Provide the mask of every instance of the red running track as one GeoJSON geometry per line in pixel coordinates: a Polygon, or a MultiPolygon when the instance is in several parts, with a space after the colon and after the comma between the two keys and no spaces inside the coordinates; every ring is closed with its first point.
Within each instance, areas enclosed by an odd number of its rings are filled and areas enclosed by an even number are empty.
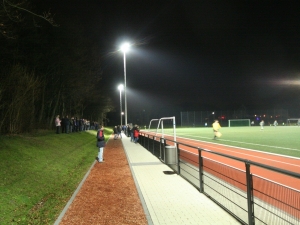
{"type": "MultiPolygon", "coordinates": [[[[176,142],[201,148],[207,150],[220,153],[225,154],[243,159],[249,160],[270,166],[286,170],[297,173],[300,173],[300,158],[296,158],[280,155],[271,154],[249,149],[240,148],[221,144],[221,140],[219,141],[220,143],[213,143],[207,142],[184,138],[176,137],[176,142]]],[[[300,191],[300,180],[291,177],[287,180],[285,175],[279,176],[277,172],[275,177],[274,173],[269,170],[252,166],[251,169],[251,173],[274,181],[298,190],[300,191]]],[[[203,156],[242,170],[245,171],[245,164],[241,162],[227,158],[226,158],[206,152],[202,152],[203,156]]],[[[198,157],[198,150],[194,148],[190,148],[181,144],[180,149],[193,153],[198,157]]],[[[172,138],[170,136],[164,135],[165,138],[170,139],[172,138]]],[[[173,145],[172,141],[171,143],[166,144],[173,145]]],[[[157,133],[156,136],[160,136],[157,133]]],[[[148,135],[151,133],[147,133],[148,135]]]]}
{"type": "MultiPolygon", "coordinates": [[[[192,146],[211,151],[216,152],[259,163],[282,169],[297,173],[300,171],[300,159],[286,156],[262,152],[255,150],[235,147],[221,144],[222,140],[218,141],[221,143],[213,143],[207,142],[184,138],[176,137],[176,142],[192,146]]],[[[284,202],[289,202],[291,206],[295,207],[296,209],[300,209],[300,180],[296,178],[279,173],[252,165],[251,166],[251,174],[256,175],[299,191],[296,195],[283,194],[279,191],[273,190],[268,190],[269,194],[284,202]]],[[[202,156],[233,167],[245,171],[245,163],[203,151],[202,156]]],[[[197,166],[198,158],[198,150],[184,145],[179,145],[180,150],[185,150],[180,152],[180,156],[185,156],[189,162],[197,166]],[[183,152],[186,151],[194,154],[187,154],[183,152]]],[[[245,177],[238,173],[235,178],[241,181],[241,183],[245,183],[245,177]]],[[[300,216],[296,211],[296,215],[288,209],[285,209],[297,218],[300,216]]],[[[263,198],[259,192],[255,192],[255,197],[263,198]]],[[[172,141],[167,141],[166,145],[174,145],[172,141]]],[[[170,136],[164,135],[165,139],[173,139],[170,136]]],[[[242,189],[246,189],[235,183],[234,185],[242,189]]],[[[153,135],[153,133],[147,133],[148,135],[153,135]]],[[[266,201],[272,204],[268,199],[266,201]]],[[[154,135],[159,137],[159,134],[154,135]]],[[[280,205],[275,204],[280,208],[280,205]]]]}

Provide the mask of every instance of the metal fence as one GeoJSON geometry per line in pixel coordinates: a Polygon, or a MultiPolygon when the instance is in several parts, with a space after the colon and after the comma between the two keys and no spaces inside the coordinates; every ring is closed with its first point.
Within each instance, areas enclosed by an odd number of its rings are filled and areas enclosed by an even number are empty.
{"type": "Polygon", "coordinates": [[[300,224],[300,191],[294,189],[256,175],[252,174],[252,168],[261,168],[272,172],[275,176],[280,174],[287,177],[284,179],[294,179],[300,183],[300,174],[280,169],[266,165],[224,154],[210,151],[175,141],[144,133],[140,133],[140,141],[141,145],[165,163],[177,173],[197,188],[199,191],[207,196],[243,224],[300,224]],[[209,156],[215,155],[236,161],[245,165],[245,170],[241,170],[216,161],[209,157],[203,157],[203,152],[207,152],[209,156]],[[165,147],[175,145],[173,153],[176,159],[175,162],[169,163],[170,152],[165,152],[171,150],[165,147]],[[182,148],[186,148],[197,149],[198,154],[194,154],[182,148]]]}
{"type": "Polygon", "coordinates": [[[210,127],[214,120],[218,119],[222,127],[223,126],[228,126],[228,120],[233,119],[249,119],[254,122],[254,125],[258,125],[261,120],[265,120],[265,125],[272,124],[276,119],[279,125],[284,125],[289,117],[289,113],[288,110],[282,109],[274,109],[272,110],[231,110],[208,111],[189,111],[180,113],[181,125],[183,127],[201,127],[208,126],[210,127]]]}

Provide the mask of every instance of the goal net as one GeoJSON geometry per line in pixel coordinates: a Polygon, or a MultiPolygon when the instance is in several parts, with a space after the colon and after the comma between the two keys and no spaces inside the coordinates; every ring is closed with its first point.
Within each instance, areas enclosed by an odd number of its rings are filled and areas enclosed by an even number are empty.
{"type": "Polygon", "coordinates": [[[232,120],[228,120],[228,126],[231,127],[237,127],[246,126],[250,126],[250,119],[234,119],[232,120]]]}
{"type": "Polygon", "coordinates": [[[292,126],[296,125],[300,126],[300,118],[291,118],[287,119],[287,124],[288,126],[292,126]]]}
{"type": "Polygon", "coordinates": [[[165,131],[167,130],[166,134],[172,135],[175,142],[176,140],[176,122],[175,117],[162,117],[164,118],[157,119],[153,119],[150,121],[148,131],[150,132],[154,132],[155,134],[160,133],[164,139],[164,137],[165,131]],[[167,132],[171,129],[165,129],[168,128],[173,128],[172,131],[173,132],[167,132]]]}

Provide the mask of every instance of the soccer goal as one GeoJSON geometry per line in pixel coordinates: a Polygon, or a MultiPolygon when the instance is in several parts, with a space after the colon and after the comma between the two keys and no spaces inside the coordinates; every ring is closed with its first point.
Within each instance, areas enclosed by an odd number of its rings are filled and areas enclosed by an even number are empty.
{"type": "Polygon", "coordinates": [[[290,126],[298,125],[299,127],[300,123],[300,118],[291,118],[287,119],[287,125],[290,126]]]}
{"type": "Polygon", "coordinates": [[[228,127],[233,127],[246,126],[250,126],[250,119],[231,119],[233,120],[228,120],[228,127]]]}
{"type": "Polygon", "coordinates": [[[173,135],[170,136],[173,136],[174,143],[176,140],[176,122],[175,117],[162,117],[164,118],[157,119],[153,119],[150,121],[148,131],[151,132],[155,132],[155,134],[160,133],[161,133],[162,137],[163,138],[164,138],[164,120],[166,124],[165,125],[167,125],[167,128],[173,128],[173,135]],[[153,128],[156,124],[156,128],[154,131],[153,128]],[[159,129],[161,129],[161,132],[159,132],[159,129]]]}

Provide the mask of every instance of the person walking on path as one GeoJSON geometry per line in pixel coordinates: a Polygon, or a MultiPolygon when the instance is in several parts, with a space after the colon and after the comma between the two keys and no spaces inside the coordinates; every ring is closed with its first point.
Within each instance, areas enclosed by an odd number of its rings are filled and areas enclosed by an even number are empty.
{"type": "Polygon", "coordinates": [[[115,141],[118,137],[118,135],[117,126],[114,126],[113,131],[114,135],[114,139],[115,141]]]}
{"type": "Polygon", "coordinates": [[[216,119],[212,125],[214,134],[214,138],[213,138],[215,141],[217,137],[220,137],[219,132],[219,130],[221,127],[218,120],[217,121],[216,119]]]}
{"type": "Polygon", "coordinates": [[[117,128],[118,138],[119,136],[122,140],[122,135],[121,134],[122,130],[120,125],[118,125],[117,128]]]}
{"type": "Polygon", "coordinates": [[[103,156],[105,144],[104,128],[102,125],[101,127],[97,132],[97,137],[96,135],[97,141],[97,147],[99,148],[98,157],[96,157],[97,161],[101,163],[104,162],[103,156]]]}

